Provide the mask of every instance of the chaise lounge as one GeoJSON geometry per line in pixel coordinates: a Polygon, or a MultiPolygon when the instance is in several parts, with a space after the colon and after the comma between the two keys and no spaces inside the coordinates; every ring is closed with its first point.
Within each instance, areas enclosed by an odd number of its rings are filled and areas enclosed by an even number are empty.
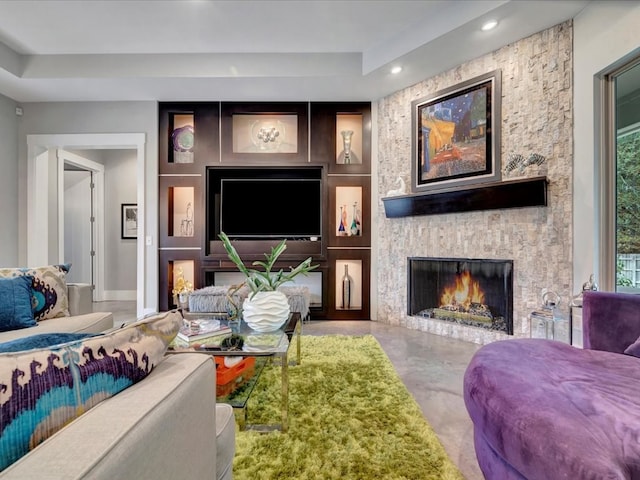
{"type": "Polygon", "coordinates": [[[522,339],[499,341],[483,346],[472,358],[464,376],[464,401],[474,426],[474,442],[479,465],[486,479],[640,479],[640,358],[640,295],[589,291],[584,293],[583,312],[583,350],[557,341],[537,339],[522,339]]]}

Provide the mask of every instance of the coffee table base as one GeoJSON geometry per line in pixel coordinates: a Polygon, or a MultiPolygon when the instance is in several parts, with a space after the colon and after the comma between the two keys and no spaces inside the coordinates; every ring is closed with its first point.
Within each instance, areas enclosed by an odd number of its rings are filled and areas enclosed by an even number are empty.
{"type": "MultiPolygon", "coordinates": [[[[215,356],[239,356],[254,357],[256,361],[254,373],[252,377],[238,387],[237,393],[218,397],[216,401],[230,404],[234,410],[234,414],[240,430],[251,430],[263,432],[280,431],[284,433],[288,431],[288,391],[289,387],[288,376],[289,359],[288,353],[292,343],[296,343],[296,357],[291,360],[291,364],[301,364],[301,344],[302,320],[299,313],[294,312],[287,323],[280,332],[282,336],[280,342],[272,348],[259,351],[226,350],[221,351],[218,347],[205,349],[175,346],[169,349],[167,354],[190,353],[194,352],[205,353],[215,356]],[[281,423],[272,425],[263,425],[247,424],[247,407],[250,396],[261,374],[264,367],[269,361],[275,365],[279,364],[281,368],[281,423]]],[[[221,315],[216,313],[200,313],[195,314],[198,318],[210,316],[216,317],[221,315]]],[[[244,335],[252,335],[254,332],[243,330],[244,335]]]]}

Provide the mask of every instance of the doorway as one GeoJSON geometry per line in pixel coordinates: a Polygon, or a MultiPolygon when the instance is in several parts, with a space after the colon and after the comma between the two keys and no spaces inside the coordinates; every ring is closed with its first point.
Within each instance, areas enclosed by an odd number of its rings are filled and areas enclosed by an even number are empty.
{"type": "Polygon", "coordinates": [[[31,265],[58,263],[64,260],[60,258],[61,245],[59,229],[60,203],[59,195],[51,194],[55,189],[59,192],[62,174],[58,174],[58,182],[51,183],[51,170],[57,170],[57,155],[50,153],[57,149],[72,150],[87,150],[132,149],[136,151],[136,165],[138,218],[138,235],[136,241],[136,316],[141,319],[145,314],[155,310],[153,303],[150,308],[145,308],[146,265],[147,261],[145,248],[145,192],[144,185],[145,163],[145,134],[81,134],[27,135],[27,174],[28,178],[27,209],[27,262],[31,265]],[[48,208],[42,210],[43,197],[48,208]]]}
{"type": "Polygon", "coordinates": [[[58,163],[63,165],[63,186],[60,191],[59,231],[62,233],[59,244],[61,248],[60,257],[74,266],[67,275],[68,282],[87,283],[93,285],[93,301],[104,301],[104,277],[105,273],[104,260],[105,248],[104,229],[104,165],[68,151],[57,149],[58,163]]]}

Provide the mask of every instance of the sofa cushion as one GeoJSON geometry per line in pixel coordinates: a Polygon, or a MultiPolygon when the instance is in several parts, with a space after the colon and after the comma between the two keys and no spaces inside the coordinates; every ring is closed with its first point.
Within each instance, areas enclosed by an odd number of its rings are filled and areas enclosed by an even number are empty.
{"type": "Polygon", "coordinates": [[[28,275],[33,277],[32,284],[32,296],[34,315],[35,320],[38,321],[69,315],[65,267],[58,265],[45,266],[29,268],[4,268],[0,269],[0,277],[14,277],[28,275]]]}
{"type": "Polygon", "coordinates": [[[83,339],[94,336],[97,334],[74,333],[43,333],[11,340],[6,342],[0,343],[0,353],[6,353],[17,352],[40,348],[46,348],[83,339]]]}
{"type": "Polygon", "coordinates": [[[22,329],[0,332],[0,343],[7,342],[19,338],[45,333],[56,333],[60,332],[73,333],[102,333],[114,327],[114,320],[112,312],[94,312],[88,314],[65,317],[61,317],[37,323],[36,326],[26,329],[22,329]]]}
{"type": "Polygon", "coordinates": [[[30,327],[36,325],[33,314],[31,298],[31,288],[33,277],[25,275],[24,276],[9,278],[0,278],[0,331],[5,331],[30,327]]]}
{"type": "Polygon", "coordinates": [[[182,320],[180,313],[171,312],[157,315],[110,332],[47,347],[0,354],[0,470],[14,462],[65,425],[98,403],[146,377],[163,358],[168,345],[176,335],[182,320]]]}

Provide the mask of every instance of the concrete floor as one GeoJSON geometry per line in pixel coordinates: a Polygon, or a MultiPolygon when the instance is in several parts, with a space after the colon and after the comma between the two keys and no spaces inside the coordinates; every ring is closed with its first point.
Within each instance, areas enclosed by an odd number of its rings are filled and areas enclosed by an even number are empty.
{"type": "MultiPolygon", "coordinates": [[[[351,335],[372,334],[378,341],[392,362],[400,377],[420,406],[425,417],[440,439],[449,456],[457,465],[467,480],[480,480],[484,478],[477,464],[474,450],[472,425],[465,408],[462,396],[462,380],[465,369],[471,357],[481,347],[474,344],[427,333],[370,321],[313,321],[303,325],[303,333],[308,335],[339,334],[351,335]]],[[[94,304],[94,311],[111,311],[114,315],[114,326],[135,320],[135,302],[99,302],[94,304]]]]}

